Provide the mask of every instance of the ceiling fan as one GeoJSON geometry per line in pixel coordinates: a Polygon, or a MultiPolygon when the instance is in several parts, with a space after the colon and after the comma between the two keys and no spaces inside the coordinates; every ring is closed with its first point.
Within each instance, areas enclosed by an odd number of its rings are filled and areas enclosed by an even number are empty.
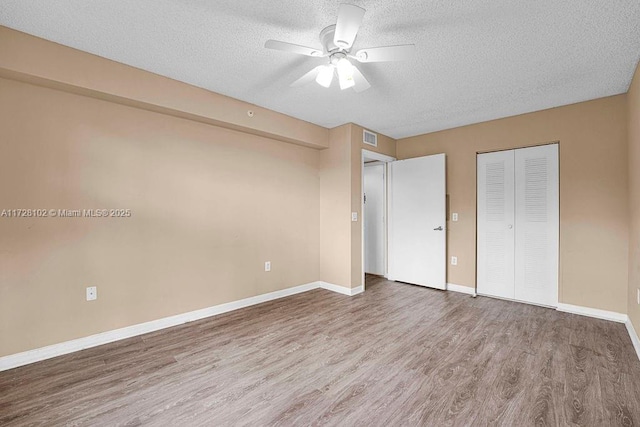
{"type": "Polygon", "coordinates": [[[351,50],[366,10],[351,4],[342,4],[339,8],[337,23],[323,29],[320,34],[320,42],[322,46],[322,50],[275,40],[268,40],[265,44],[266,48],[284,51],[314,57],[328,57],[330,63],[316,67],[291,84],[292,88],[309,83],[314,80],[323,87],[329,88],[336,73],[342,90],[352,87],[357,92],[362,92],[371,86],[359,69],[351,63],[350,58],[362,63],[397,61],[408,59],[412,56],[415,48],[413,44],[360,49],[352,55],[351,50]]]}

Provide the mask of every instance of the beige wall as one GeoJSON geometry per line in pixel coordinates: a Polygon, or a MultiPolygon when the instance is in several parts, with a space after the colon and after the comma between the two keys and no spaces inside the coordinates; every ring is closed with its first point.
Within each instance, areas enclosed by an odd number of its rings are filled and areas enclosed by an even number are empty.
{"type": "Polygon", "coordinates": [[[321,151],[321,215],[320,260],[321,280],[329,283],[351,288],[362,286],[362,211],[361,207],[362,189],[362,149],[366,149],[393,157],[395,157],[395,140],[378,133],[378,147],[363,144],[363,128],[355,124],[346,124],[330,130],[330,148],[321,151]],[[351,221],[351,212],[358,212],[358,222],[351,221]]]}
{"type": "Polygon", "coordinates": [[[215,93],[113,61],[0,26],[0,77],[10,78],[122,104],[228,128],[314,148],[322,149],[328,147],[328,129],[232,98],[215,93]],[[249,118],[248,110],[254,111],[254,116],[249,118]]]}
{"type": "Polygon", "coordinates": [[[123,208],[133,210],[132,218],[0,218],[0,356],[10,354],[318,280],[320,205],[319,151],[308,148],[113,103],[0,78],[0,209],[19,208],[123,208]],[[86,286],[98,286],[98,301],[85,302],[86,286]],[[263,262],[272,261],[272,271],[265,274],[263,262]]]}
{"type": "MultiPolygon", "coordinates": [[[[1,208],[81,209],[114,208],[132,209],[133,217],[124,219],[54,218],[0,219],[0,356],[10,354],[318,280],[348,287],[361,286],[360,222],[350,223],[350,212],[360,212],[360,151],[363,128],[350,124],[331,130],[2,27],[0,31],[0,148],[1,208]],[[83,292],[87,286],[98,286],[99,299],[86,303],[83,292]],[[272,261],[272,272],[264,273],[262,262],[272,261]],[[257,113],[252,120],[245,114],[248,108],[257,113]]],[[[380,134],[378,152],[395,155],[395,141],[380,134]]]]}
{"type": "Polygon", "coordinates": [[[329,148],[320,152],[320,280],[333,284],[351,288],[351,255],[350,210],[351,196],[349,184],[351,177],[351,165],[350,160],[351,140],[350,124],[347,124],[330,130],[329,137],[329,148]]]}
{"type": "Polygon", "coordinates": [[[559,141],[560,161],[560,257],[559,302],[625,313],[627,308],[628,230],[627,141],[626,128],[626,95],[620,95],[596,100],[399,140],[396,145],[398,158],[403,159],[437,153],[447,153],[447,190],[450,200],[450,211],[459,213],[459,222],[448,222],[448,254],[458,256],[458,266],[448,265],[447,282],[471,287],[475,286],[475,255],[476,152],[514,148],[559,141]]]}
{"type": "Polygon", "coordinates": [[[640,65],[636,70],[631,86],[627,95],[628,107],[629,171],[629,193],[630,215],[629,254],[628,314],[636,331],[640,332],[640,307],[637,303],[637,291],[640,287],[640,65]]]}

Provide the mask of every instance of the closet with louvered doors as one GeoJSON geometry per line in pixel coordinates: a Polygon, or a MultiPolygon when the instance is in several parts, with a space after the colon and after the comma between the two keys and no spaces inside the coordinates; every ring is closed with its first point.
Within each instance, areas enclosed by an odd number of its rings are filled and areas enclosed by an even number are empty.
{"type": "Polygon", "coordinates": [[[515,300],[541,305],[555,307],[558,301],[559,192],[558,144],[551,144],[542,146],[477,154],[477,294],[515,300]]]}

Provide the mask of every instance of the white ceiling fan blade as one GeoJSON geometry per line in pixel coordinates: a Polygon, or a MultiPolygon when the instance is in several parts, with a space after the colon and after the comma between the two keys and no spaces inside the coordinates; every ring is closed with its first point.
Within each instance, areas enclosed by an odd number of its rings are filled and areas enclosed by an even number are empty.
{"type": "Polygon", "coordinates": [[[370,83],[368,82],[364,76],[357,67],[353,66],[353,79],[355,84],[354,84],[353,88],[355,92],[361,92],[371,87],[370,83]]]}
{"type": "Polygon", "coordinates": [[[320,57],[324,56],[321,50],[308,47],[280,41],[272,40],[268,40],[265,44],[265,48],[273,49],[288,52],[304,55],[315,57],[320,57]]]}
{"type": "Polygon", "coordinates": [[[334,44],[340,48],[347,49],[351,47],[355,39],[365,13],[365,9],[359,7],[354,5],[346,4],[342,4],[339,9],[337,21],[334,34],[334,44]]]}
{"type": "Polygon", "coordinates": [[[315,80],[320,71],[323,67],[324,66],[318,66],[313,69],[295,81],[289,86],[292,87],[296,87],[304,85],[309,83],[315,80]]]}
{"type": "Polygon", "coordinates": [[[354,57],[361,63],[373,62],[402,61],[410,58],[414,55],[415,49],[415,45],[411,44],[406,45],[390,46],[384,47],[368,48],[362,49],[357,51],[354,57]]]}

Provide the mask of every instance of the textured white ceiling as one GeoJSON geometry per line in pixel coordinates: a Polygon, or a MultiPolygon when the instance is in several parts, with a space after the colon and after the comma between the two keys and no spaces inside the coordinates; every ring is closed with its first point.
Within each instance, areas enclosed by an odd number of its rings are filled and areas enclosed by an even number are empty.
{"type": "Polygon", "coordinates": [[[415,43],[418,51],[414,59],[406,62],[357,64],[373,86],[359,95],[351,90],[340,91],[335,83],[329,90],[314,84],[290,89],[289,84],[324,60],[264,49],[266,39],[275,39],[319,48],[318,35],[324,27],[335,23],[339,1],[189,0],[0,0],[0,24],[56,42],[198,86],[330,128],[351,121],[395,138],[405,137],[626,92],[640,54],[640,0],[478,0],[474,1],[396,0],[344,0],[368,10],[353,48],[415,43]]]}

